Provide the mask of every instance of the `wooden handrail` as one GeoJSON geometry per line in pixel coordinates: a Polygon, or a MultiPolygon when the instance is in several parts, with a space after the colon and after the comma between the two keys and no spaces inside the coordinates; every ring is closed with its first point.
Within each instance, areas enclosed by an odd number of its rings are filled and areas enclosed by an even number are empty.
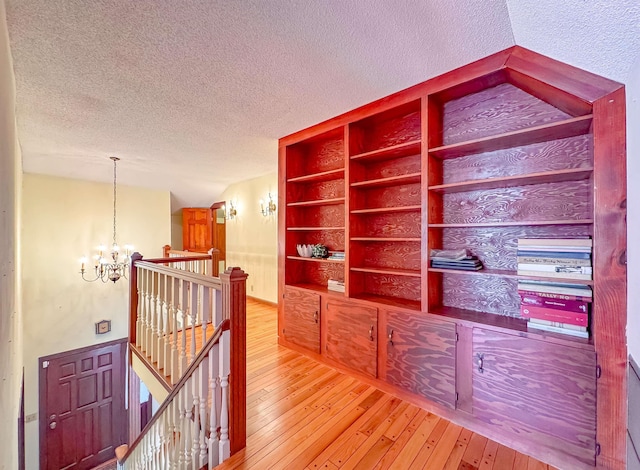
{"type": "MultiPolygon", "coordinates": [[[[193,282],[220,290],[222,289],[222,283],[220,278],[198,274],[160,264],[153,260],[139,260],[133,263],[136,268],[141,267],[153,272],[178,277],[188,281],[193,282]]],[[[175,257],[172,261],[176,261],[175,257]]]]}
{"type": "Polygon", "coordinates": [[[125,462],[126,460],[144,437],[146,433],[160,417],[162,413],[169,405],[185,384],[197,368],[206,357],[215,344],[217,344],[223,332],[229,330],[231,325],[231,321],[225,318],[216,329],[212,337],[207,342],[196,358],[183,375],[172,391],[165,400],[143,429],[140,434],[128,449],[126,453],[119,461],[121,463],[125,462]]]}

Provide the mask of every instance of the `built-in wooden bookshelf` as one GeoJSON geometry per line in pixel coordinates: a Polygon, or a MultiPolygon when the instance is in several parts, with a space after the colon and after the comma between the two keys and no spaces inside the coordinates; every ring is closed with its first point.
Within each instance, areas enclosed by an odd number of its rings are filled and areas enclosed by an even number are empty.
{"type": "Polygon", "coordinates": [[[626,277],[625,103],[623,86],[516,46],[279,140],[280,182],[279,247],[279,342],[384,386],[485,435],[562,468],[624,468],[626,277]],[[520,316],[519,279],[559,279],[517,275],[517,240],[523,238],[593,238],[593,280],[570,280],[594,289],[588,340],[530,329],[520,316]],[[484,263],[481,271],[465,271],[430,267],[429,250],[469,248],[484,263]],[[345,254],[344,261],[299,257],[295,245],[318,243],[345,254]],[[328,279],[344,281],[345,293],[327,290],[328,279]]]}

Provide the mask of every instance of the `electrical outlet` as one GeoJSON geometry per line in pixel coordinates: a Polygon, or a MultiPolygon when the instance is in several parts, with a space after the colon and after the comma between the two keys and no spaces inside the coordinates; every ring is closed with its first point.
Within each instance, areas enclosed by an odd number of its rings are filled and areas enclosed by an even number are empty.
{"type": "Polygon", "coordinates": [[[32,422],[37,420],[38,414],[36,413],[31,413],[33,414],[26,415],[25,418],[25,423],[32,422]]]}
{"type": "Polygon", "coordinates": [[[252,293],[254,289],[253,286],[254,285],[250,285],[250,290],[252,293]]]}

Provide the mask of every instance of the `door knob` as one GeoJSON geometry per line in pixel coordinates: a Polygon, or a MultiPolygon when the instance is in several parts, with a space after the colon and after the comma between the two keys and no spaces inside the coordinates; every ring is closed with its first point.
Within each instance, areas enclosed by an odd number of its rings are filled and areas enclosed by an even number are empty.
{"type": "Polygon", "coordinates": [[[57,422],[54,421],[49,424],[50,429],[54,430],[57,426],[57,422]]]}

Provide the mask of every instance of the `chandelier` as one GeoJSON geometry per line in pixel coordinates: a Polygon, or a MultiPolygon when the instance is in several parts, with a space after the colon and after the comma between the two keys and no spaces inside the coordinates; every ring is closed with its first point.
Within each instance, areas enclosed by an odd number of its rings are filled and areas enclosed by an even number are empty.
{"type": "Polygon", "coordinates": [[[131,258],[130,258],[132,247],[127,244],[124,248],[124,253],[120,253],[120,248],[116,241],[116,198],[117,176],[116,165],[120,158],[114,157],[109,157],[113,162],[114,167],[113,176],[113,242],[110,251],[107,252],[107,248],[102,245],[98,247],[98,253],[93,257],[94,261],[94,272],[91,277],[85,277],[86,269],[87,257],[81,259],[81,268],[80,272],[82,279],[89,282],[93,282],[99,279],[104,283],[111,281],[115,283],[123,276],[126,280],[129,269],[131,258]]]}

